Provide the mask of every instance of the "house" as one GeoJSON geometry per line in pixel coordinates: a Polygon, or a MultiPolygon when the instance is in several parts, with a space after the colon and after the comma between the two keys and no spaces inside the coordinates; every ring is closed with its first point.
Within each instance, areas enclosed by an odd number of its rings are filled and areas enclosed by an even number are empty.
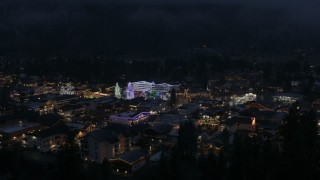
{"type": "Polygon", "coordinates": [[[91,123],[85,123],[87,124],[81,123],[68,123],[66,124],[72,132],[75,132],[75,140],[77,144],[80,144],[82,139],[86,136],[86,134],[96,129],[96,125],[95,125],[91,123]]]}
{"type": "Polygon", "coordinates": [[[187,119],[178,115],[174,114],[164,114],[157,116],[157,117],[154,122],[157,123],[164,123],[172,125],[173,127],[170,133],[169,134],[170,136],[177,137],[178,135],[178,131],[181,123],[185,122],[187,119]]]}
{"type": "Polygon", "coordinates": [[[61,125],[49,128],[37,132],[31,133],[27,135],[27,141],[28,147],[33,148],[35,148],[41,152],[46,152],[56,150],[62,145],[64,145],[68,137],[69,132],[69,128],[65,125],[61,125]]]}
{"type": "Polygon", "coordinates": [[[281,93],[277,94],[272,97],[274,102],[276,102],[288,105],[292,104],[297,101],[302,100],[303,96],[301,94],[293,93],[281,93]]]}
{"type": "Polygon", "coordinates": [[[102,163],[105,158],[108,159],[113,158],[120,154],[124,153],[130,149],[130,143],[129,139],[122,135],[112,131],[108,129],[99,129],[101,130],[96,130],[91,132],[86,136],[82,142],[81,147],[81,153],[83,158],[89,160],[94,161],[98,163],[102,163]]]}
{"type": "Polygon", "coordinates": [[[52,99],[52,100],[56,107],[62,107],[64,105],[68,104],[72,101],[76,101],[79,100],[79,97],[75,95],[61,95],[63,96],[58,96],[52,99]]]}
{"type": "Polygon", "coordinates": [[[122,113],[113,115],[110,116],[110,122],[114,123],[130,125],[135,124],[137,124],[141,122],[146,120],[150,115],[150,112],[139,112],[141,113],[133,112],[126,112],[122,113]]]}
{"type": "Polygon", "coordinates": [[[26,143],[25,139],[26,137],[26,134],[44,129],[45,127],[38,123],[30,122],[23,122],[21,121],[16,124],[11,125],[0,128],[0,143],[3,147],[3,145],[8,145],[17,143],[21,143],[24,147],[26,143]]]}
{"type": "Polygon", "coordinates": [[[63,106],[59,109],[58,114],[62,116],[66,119],[69,120],[74,117],[79,115],[84,114],[84,113],[86,109],[85,107],[79,104],[73,105],[69,104],[67,104],[63,106]]]}
{"type": "Polygon", "coordinates": [[[37,122],[38,122],[44,126],[49,127],[47,128],[52,127],[59,125],[64,124],[63,119],[63,117],[57,114],[53,113],[54,114],[50,114],[42,115],[40,116],[37,122]]]}
{"type": "Polygon", "coordinates": [[[140,150],[131,150],[133,151],[129,151],[114,158],[111,158],[110,161],[112,165],[113,170],[118,173],[124,175],[130,175],[132,174],[145,165],[146,161],[146,157],[145,159],[146,154],[142,151],[140,150]]]}
{"type": "Polygon", "coordinates": [[[241,130],[254,131],[255,129],[255,124],[256,122],[254,117],[236,116],[235,117],[229,118],[225,120],[225,123],[227,130],[233,132],[231,133],[235,133],[237,130],[241,130]]]}

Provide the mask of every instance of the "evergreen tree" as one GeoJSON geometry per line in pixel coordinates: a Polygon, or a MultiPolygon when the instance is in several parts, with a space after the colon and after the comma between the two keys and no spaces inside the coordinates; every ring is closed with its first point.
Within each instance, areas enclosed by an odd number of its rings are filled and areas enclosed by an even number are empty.
{"type": "Polygon", "coordinates": [[[115,88],[115,97],[119,99],[121,98],[121,90],[117,81],[115,88]]]}
{"type": "Polygon", "coordinates": [[[174,88],[172,88],[170,92],[169,106],[171,107],[175,107],[175,106],[177,102],[176,92],[174,88]]]}
{"type": "Polygon", "coordinates": [[[289,152],[295,145],[293,141],[296,135],[296,131],[299,125],[299,123],[301,120],[301,115],[300,106],[299,102],[295,102],[291,108],[290,107],[289,113],[285,118],[282,123],[281,127],[281,134],[285,139],[284,148],[286,152],[289,152]]]}
{"type": "Polygon", "coordinates": [[[58,173],[59,179],[77,179],[81,178],[81,161],[79,152],[79,148],[77,144],[75,144],[73,140],[68,140],[61,148],[61,150],[58,155],[57,158],[58,173]]]}
{"type": "Polygon", "coordinates": [[[317,146],[318,141],[317,132],[317,124],[314,110],[307,113],[302,113],[299,107],[299,103],[295,103],[290,110],[288,115],[285,119],[282,126],[282,132],[281,132],[284,137],[284,158],[282,162],[284,167],[283,171],[288,178],[309,179],[314,179],[316,170],[317,163],[317,155],[318,151],[317,146]]]}
{"type": "Polygon", "coordinates": [[[196,156],[198,148],[197,139],[197,130],[194,124],[189,120],[182,123],[180,124],[178,140],[177,146],[178,144],[178,150],[182,155],[184,157],[188,159],[194,159],[196,156]]]}
{"type": "Polygon", "coordinates": [[[133,86],[131,82],[129,82],[127,87],[126,94],[126,98],[129,100],[134,99],[134,91],[133,86]]]}
{"type": "Polygon", "coordinates": [[[111,166],[110,162],[105,158],[102,163],[101,165],[102,173],[102,178],[100,179],[106,179],[104,180],[112,179],[112,175],[111,166]]]}
{"type": "Polygon", "coordinates": [[[0,106],[4,106],[8,105],[9,101],[9,99],[10,91],[8,87],[1,87],[0,85],[0,106]]]}

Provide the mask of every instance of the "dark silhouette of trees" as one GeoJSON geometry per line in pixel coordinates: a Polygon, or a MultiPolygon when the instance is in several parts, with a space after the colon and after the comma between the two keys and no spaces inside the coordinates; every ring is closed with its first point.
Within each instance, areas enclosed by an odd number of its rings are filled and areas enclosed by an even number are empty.
{"type": "Polygon", "coordinates": [[[169,107],[173,108],[173,106],[174,108],[177,102],[176,91],[173,87],[172,90],[170,92],[170,98],[168,104],[169,102],[169,107]]]}
{"type": "Polygon", "coordinates": [[[0,107],[3,106],[7,106],[9,103],[9,98],[10,92],[9,87],[1,86],[0,87],[0,107]]]}
{"type": "Polygon", "coordinates": [[[78,145],[72,140],[68,140],[61,148],[61,151],[58,153],[57,158],[57,162],[58,172],[57,176],[60,177],[57,179],[78,179],[82,177],[83,177],[82,171],[81,168],[81,162],[78,145]]]}
{"type": "Polygon", "coordinates": [[[111,165],[109,161],[106,159],[105,158],[101,164],[94,163],[96,162],[88,163],[87,165],[86,172],[85,170],[85,175],[86,179],[101,180],[108,180],[115,179],[112,173],[111,165]]]}
{"type": "Polygon", "coordinates": [[[284,149],[282,163],[284,167],[283,171],[285,172],[288,178],[314,179],[316,174],[316,169],[318,161],[319,146],[318,135],[317,136],[318,131],[317,122],[315,116],[315,112],[312,110],[308,112],[302,112],[299,103],[295,103],[290,110],[288,115],[283,122],[281,134],[283,135],[284,139],[284,149]]]}
{"type": "Polygon", "coordinates": [[[198,150],[197,137],[197,130],[193,122],[189,120],[188,120],[183,123],[180,124],[178,140],[177,144],[177,148],[179,152],[182,156],[184,158],[191,159],[195,159],[198,150]]]}

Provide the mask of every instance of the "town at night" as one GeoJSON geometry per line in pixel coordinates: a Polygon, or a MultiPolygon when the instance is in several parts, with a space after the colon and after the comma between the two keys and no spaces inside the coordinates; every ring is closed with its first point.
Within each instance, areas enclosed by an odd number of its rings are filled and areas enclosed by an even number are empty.
{"type": "Polygon", "coordinates": [[[320,23],[315,20],[320,18],[320,14],[317,9],[320,5],[318,1],[282,0],[198,0],[177,1],[157,0],[92,0],[29,0],[2,0],[0,4],[0,179],[8,180],[41,179],[114,180],[170,179],[177,180],[260,180],[287,179],[314,180],[320,177],[320,23]]]}

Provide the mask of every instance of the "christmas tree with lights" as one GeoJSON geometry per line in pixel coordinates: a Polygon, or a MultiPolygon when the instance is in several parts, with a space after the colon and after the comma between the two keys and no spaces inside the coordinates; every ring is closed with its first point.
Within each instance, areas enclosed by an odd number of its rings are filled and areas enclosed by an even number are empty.
{"type": "Polygon", "coordinates": [[[121,98],[121,90],[117,81],[115,88],[115,97],[119,99],[121,98]]]}
{"type": "Polygon", "coordinates": [[[131,82],[129,82],[127,87],[126,94],[126,98],[130,100],[133,99],[134,99],[134,91],[133,86],[131,82]]]}

